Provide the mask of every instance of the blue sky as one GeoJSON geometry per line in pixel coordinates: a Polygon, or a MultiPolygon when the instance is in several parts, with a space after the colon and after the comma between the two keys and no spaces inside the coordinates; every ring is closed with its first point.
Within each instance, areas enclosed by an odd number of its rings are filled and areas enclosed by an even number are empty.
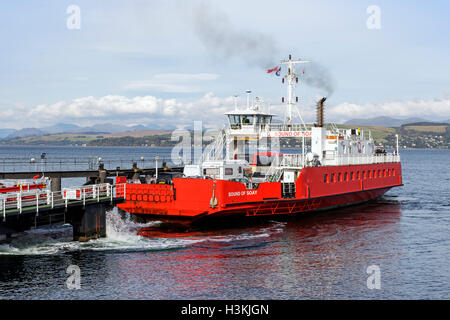
{"type": "MultiPolygon", "coordinates": [[[[222,118],[221,113],[233,106],[232,96],[237,93],[245,100],[243,92],[251,88],[254,94],[272,102],[273,110],[282,116],[284,109],[279,103],[285,91],[277,77],[266,74],[264,67],[253,61],[273,61],[273,67],[289,54],[318,62],[330,76],[334,90],[328,101],[328,120],[341,121],[357,117],[387,116],[408,117],[418,116],[434,120],[450,119],[450,64],[449,59],[450,3],[446,1],[283,1],[90,1],[82,0],[60,1],[36,1],[4,1],[0,3],[1,39],[0,62],[0,119],[3,128],[41,127],[59,122],[70,122],[83,125],[106,122],[129,124],[160,125],[165,122],[180,126],[202,119],[211,124],[222,118]],[[65,24],[69,16],[66,12],[68,5],[78,5],[81,11],[81,30],[69,30],[65,24]],[[369,30],[365,24],[369,16],[365,10],[371,5],[377,5],[381,11],[381,30],[369,30]],[[217,31],[218,42],[211,44],[204,39],[217,31]],[[254,41],[261,50],[246,46],[247,40],[254,41]],[[205,18],[209,14],[208,26],[198,22],[205,18]]],[[[299,109],[308,121],[314,118],[314,100],[326,94],[323,90],[301,84],[296,90],[302,102],[299,109]]]]}

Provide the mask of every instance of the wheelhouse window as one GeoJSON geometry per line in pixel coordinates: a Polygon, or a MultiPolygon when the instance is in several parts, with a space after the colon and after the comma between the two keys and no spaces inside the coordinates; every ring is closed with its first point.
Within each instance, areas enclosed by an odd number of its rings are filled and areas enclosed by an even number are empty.
{"type": "Polygon", "coordinates": [[[241,122],[242,124],[247,125],[252,125],[253,123],[254,116],[252,115],[242,115],[241,122]]]}
{"type": "Polygon", "coordinates": [[[240,116],[238,115],[230,115],[228,116],[231,128],[236,128],[240,127],[240,116]]]}

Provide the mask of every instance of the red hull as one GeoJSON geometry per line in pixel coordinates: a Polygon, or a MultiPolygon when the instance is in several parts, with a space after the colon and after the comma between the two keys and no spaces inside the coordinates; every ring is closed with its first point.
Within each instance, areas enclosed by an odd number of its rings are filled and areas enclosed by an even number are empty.
{"type": "Polygon", "coordinates": [[[329,209],[363,202],[380,197],[391,188],[402,185],[401,163],[384,163],[380,164],[342,166],[310,167],[303,168],[295,183],[295,195],[289,198],[283,195],[281,182],[268,182],[260,183],[258,189],[246,189],[245,185],[241,183],[223,180],[175,178],[172,185],[142,184],[126,184],[126,202],[118,205],[121,209],[134,214],[145,216],[149,219],[171,219],[175,218],[195,220],[208,217],[245,216],[256,216],[290,214],[329,209]],[[212,198],[217,200],[211,204],[212,198]]]}

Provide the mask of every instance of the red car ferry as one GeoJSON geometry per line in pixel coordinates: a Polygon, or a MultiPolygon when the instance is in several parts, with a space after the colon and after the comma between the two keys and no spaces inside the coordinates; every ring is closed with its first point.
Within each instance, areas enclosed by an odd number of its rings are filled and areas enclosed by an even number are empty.
{"type": "Polygon", "coordinates": [[[286,122],[278,124],[272,123],[273,114],[264,110],[259,98],[250,104],[250,91],[245,110],[238,109],[228,112],[229,127],[224,134],[219,136],[198,164],[185,165],[183,175],[161,183],[146,183],[127,183],[125,187],[126,201],[117,207],[147,220],[187,220],[191,222],[216,217],[226,217],[290,215],[357,204],[380,197],[391,188],[402,185],[402,173],[398,145],[394,153],[387,153],[384,149],[376,148],[370,134],[359,129],[339,129],[333,124],[324,125],[323,114],[324,98],[318,102],[318,122],[309,127],[303,123],[292,123],[292,111],[298,100],[294,95],[294,89],[298,79],[294,68],[296,64],[309,62],[304,60],[294,60],[290,59],[280,62],[287,67],[287,73],[283,77],[283,83],[287,83],[288,87],[286,122]],[[279,139],[296,138],[303,144],[296,154],[279,153],[279,139]]]}

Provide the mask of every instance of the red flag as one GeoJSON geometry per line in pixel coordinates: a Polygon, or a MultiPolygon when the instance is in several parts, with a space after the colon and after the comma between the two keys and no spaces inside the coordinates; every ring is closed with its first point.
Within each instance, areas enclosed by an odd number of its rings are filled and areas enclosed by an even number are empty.
{"type": "Polygon", "coordinates": [[[279,67],[278,66],[272,69],[270,69],[266,72],[269,73],[273,72],[278,71],[279,67]]]}

